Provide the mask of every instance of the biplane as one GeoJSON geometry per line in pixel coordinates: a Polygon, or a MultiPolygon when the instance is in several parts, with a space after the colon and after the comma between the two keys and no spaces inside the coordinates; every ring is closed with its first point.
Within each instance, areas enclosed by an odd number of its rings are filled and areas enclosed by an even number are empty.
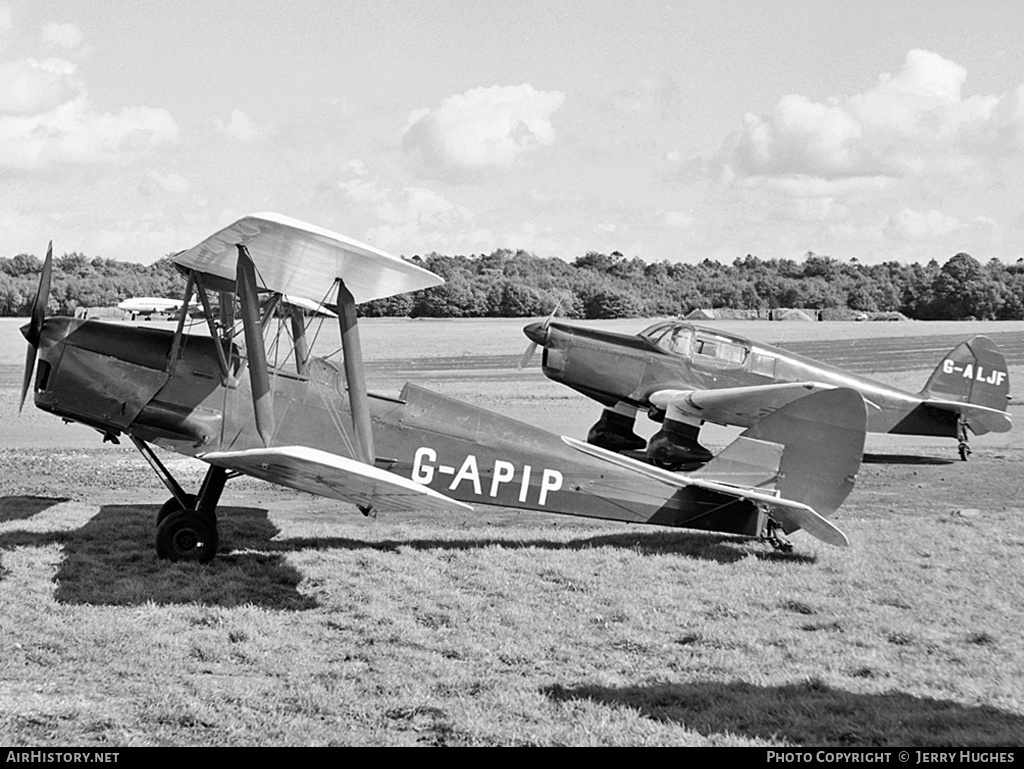
{"type": "Polygon", "coordinates": [[[107,440],[130,439],[171,494],[156,516],[156,553],[164,559],[208,562],[219,549],[216,510],[227,481],[241,474],[354,504],[362,512],[413,510],[449,511],[481,504],[764,537],[777,546],[787,547],[785,535],[800,528],[832,545],[847,545],[847,538],[829,519],[852,489],[863,449],[866,413],[862,397],[845,387],[808,396],[759,421],[695,473],[676,473],[407,384],[397,398],[369,393],[365,384],[356,308],[359,302],[439,285],[443,280],[419,266],[333,232],[277,214],[248,215],[172,258],[186,280],[183,303],[200,302],[199,330],[191,329],[183,312],[174,330],[45,316],[53,253],[48,251],[29,323],[21,329],[29,344],[21,403],[32,386],[35,406],[62,418],[93,427],[107,440]],[[206,476],[195,493],[182,488],[156,450],[165,449],[207,462],[206,476]],[[315,355],[311,324],[336,316],[342,348],[328,355],[315,355]],[[279,351],[283,331],[286,355],[268,357],[268,341],[279,351]]]}
{"type": "Polygon", "coordinates": [[[605,409],[588,433],[588,442],[615,452],[640,453],[659,467],[673,469],[709,461],[713,455],[698,442],[701,426],[707,422],[747,428],[796,400],[836,388],[849,388],[858,392],[866,403],[868,432],[950,437],[958,439],[960,457],[966,461],[970,453],[969,434],[1010,431],[1008,366],[996,343],[981,335],[957,345],[941,360],[919,393],[908,392],[773,346],[715,329],[676,320],[660,321],[633,336],[555,322],[551,318],[525,326],[524,333],[531,340],[521,363],[526,364],[538,345],[543,348],[542,369],[545,375],[599,402],[605,409]],[[637,411],[644,411],[663,426],[648,442],[634,433],[637,411]]]}

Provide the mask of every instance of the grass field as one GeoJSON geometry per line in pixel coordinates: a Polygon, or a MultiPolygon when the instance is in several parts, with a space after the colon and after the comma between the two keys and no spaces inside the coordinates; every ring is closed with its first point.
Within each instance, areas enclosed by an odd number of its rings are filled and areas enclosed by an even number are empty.
{"type": "MultiPolygon", "coordinates": [[[[154,558],[152,521],[166,492],[139,456],[26,406],[27,428],[15,428],[23,346],[9,342],[16,325],[0,327],[0,561],[0,744],[15,746],[242,745],[533,745],[1024,746],[1024,520],[1023,446],[1015,435],[977,439],[971,463],[955,462],[955,442],[873,437],[855,490],[836,518],[854,546],[840,551],[797,533],[795,553],[778,554],[761,543],[730,537],[483,508],[471,514],[364,517],[345,505],[242,479],[229,483],[221,516],[222,554],[209,566],[170,564],[154,558]]],[[[596,416],[596,407],[531,370],[524,373],[434,372],[427,367],[427,383],[534,423],[576,435],[596,416]]],[[[364,324],[364,344],[373,360],[519,354],[525,346],[519,321],[386,321],[364,324]]],[[[929,324],[798,324],[777,332],[766,324],[742,324],[740,333],[762,333],[840,339],[928,335],[1016,330],[1024,326],[965,324],[948,331],[929,324]]],[[[183,482],[198,483],[203,465],[169,455],[168,462],[183,482]]],[[[885,375],[918,388],[928,373],[914,370],[885,375]]],[[[401,377],[401,368],[388,370],[384,386],[401,377]]]]}

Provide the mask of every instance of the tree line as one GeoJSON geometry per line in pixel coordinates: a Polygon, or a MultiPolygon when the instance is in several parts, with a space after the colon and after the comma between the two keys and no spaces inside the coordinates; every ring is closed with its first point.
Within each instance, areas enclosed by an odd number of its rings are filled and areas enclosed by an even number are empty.
{"type": "MultiPolygon", "coordinates": [[[[695,264],[644,261],[618,253],[589,252],[571,262],[555,258],[541,258],[521,250],[500,249],[486,255],[450,256],[433,253],[409,260],[446,278],[445,285],[413,293],[364,303],[358,307],[362,316],[461,317],[532,317],[547,314],[558,304],[560,317],[596,319],[681,315],[698,308],[764,311],[780,308],[818,309],[823,317],[844,318],[856,313],[899,312],[914,319],[1024,319],[1024,259],[1008,266],[995,258],[984,265],[965,252],[956,254],[941,265],[934,259],[926,264],[889,262],[867,265],[808,252],[802,260],[762,259],[750,254],[726,264],[707,259],[695,264]]],[[[73,253],[55,258],[48,312],[72,316],[78,307],[112,306],[132,296],[180,297],[185,279],[167,256],[148,266],[73,253]]],[[[27,316],[37,290],[42,261],[33,255],[23,254],[0,260],[0,316],[27,316]]]]}

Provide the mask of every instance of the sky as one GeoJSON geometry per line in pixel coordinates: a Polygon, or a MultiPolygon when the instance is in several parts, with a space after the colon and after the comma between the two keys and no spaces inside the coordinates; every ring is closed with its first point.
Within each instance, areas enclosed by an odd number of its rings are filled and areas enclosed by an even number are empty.
{"type": "Polygon", "coordinates": [[[271,0],[0,0],[0,256],[55,250],[145,263],[186,248],[246,214],[273,210],[344,234],[396,254],[480,254],[507,247],[570,260],[591,251],[669,262],[730,261],[747,255],[801,260],[808,251],[863,263],[944,261],[957,252],[1010,263],[1024,256],[1024,5],[1017,0],[973,2],[777,0],[771,2],[606,0],[271,0]]]}

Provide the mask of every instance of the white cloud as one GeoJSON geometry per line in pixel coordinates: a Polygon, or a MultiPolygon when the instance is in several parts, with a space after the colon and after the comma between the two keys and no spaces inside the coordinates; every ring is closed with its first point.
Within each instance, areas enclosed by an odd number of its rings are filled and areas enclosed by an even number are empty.
{"type": "Polygon", "coordinates": [[[494,248],[495,239],[488,229],[479,225],[472,210],[464,206],[454,203],[432,189],[405,185],[390,186],[372,178],[361,159],[347,163],[345,178],[336,184],[344,194],[348,203],[362,208],[378,223],[366,230],[362,236],[368,242],[385,249],[408,252],[424,253],[435,250],[453,253],[460,251],[467,252],[494,248]]]}
{"type": "Polygon", "coordinates": [[[249,142],[253,141],[259,137],[260,132],[253,120],[245,113],[237,109],[232,111],[229,120],[226,122],[219,120],[216,121],[216,129],[220,132],[229,137],[244,142],[249,142]]]}
{"type": "Polygon", "coordinates": [[[1020,150],[1024,136],[1024,110],[1021,106],[1024,89],[1005,96],[961,96],[966,69],[929,51],[910,50],[898,75],[882,74],[875,86],[860,94],[817,102],[796,94],[781,98],[769,116],[747,115],[740,137],[728,160],[735,172],[748,177],[804,177],[832,182],[857,177],[907,178],[935,175],[960,175],[983,170],[991,157],[1006,157],[1020,150]]]}
{"type": "Polygon", "coordinates": [[[42,37],[47,46],[52,47],[60,47],[70,49],[76,48],[81,44],[82,38],[80,31],[74,25],[67,23],[61,24],[55,23],[51,23],[44,26],[42,30],[42,37]]]}
{"type": "Polygon", "coordinates": [[[564,93],[538,91],[528,84],[517,86],[496,86],[472,89],[463,94],[449,96],[433,109],[420,109],[411,113],[403,137],[403,148],[418,158],[425,170],[455,179],[464,179],[483,169],[510,167],[525,154],[539,147],[553,144],[555,133],[550,116],[564,103],[564,93]]]}
{"type": "Polygon", "coordinates": [[[178,131],[175,121],[166,110],[146,107],[125,107],[118,114],[94,112],[84,92],[73,99],[40,113],[0,116],[0,166],[23,169],[37,169],[60,163],[121,162],[131,160],[161,144],[176,139],[178,131]]]}
{"type": "Polygon", "coordinates": [[[0,3],[0,36],[10,31],[13,27],[13,23],[10,6],[6,3],[0,3]]]}
{"type": "Polygon", "coordinates": [[[59,59],[38,59],[28,58],[0,64],[0,114],[26,114],[46,111],[73,97],[81,88],[75,77],[75,68],[72,63],[59,59]]]}
{"type": "MultiPolygon", "coordinates": [[[[178,131],[176,123],[166,110],[146,107],[126,107],[115,113],[100,113],[93,108],[73,63],[59,58],[26,58],[0,63],[0,167],[28,170],[39,169],[61,163],[121,162],[130,160],[162,143],[175,140],[178,131]]],[[[72,38],[65,25],[57,25],[53,35],[63,34],[67,42],[72,38]]]]}

